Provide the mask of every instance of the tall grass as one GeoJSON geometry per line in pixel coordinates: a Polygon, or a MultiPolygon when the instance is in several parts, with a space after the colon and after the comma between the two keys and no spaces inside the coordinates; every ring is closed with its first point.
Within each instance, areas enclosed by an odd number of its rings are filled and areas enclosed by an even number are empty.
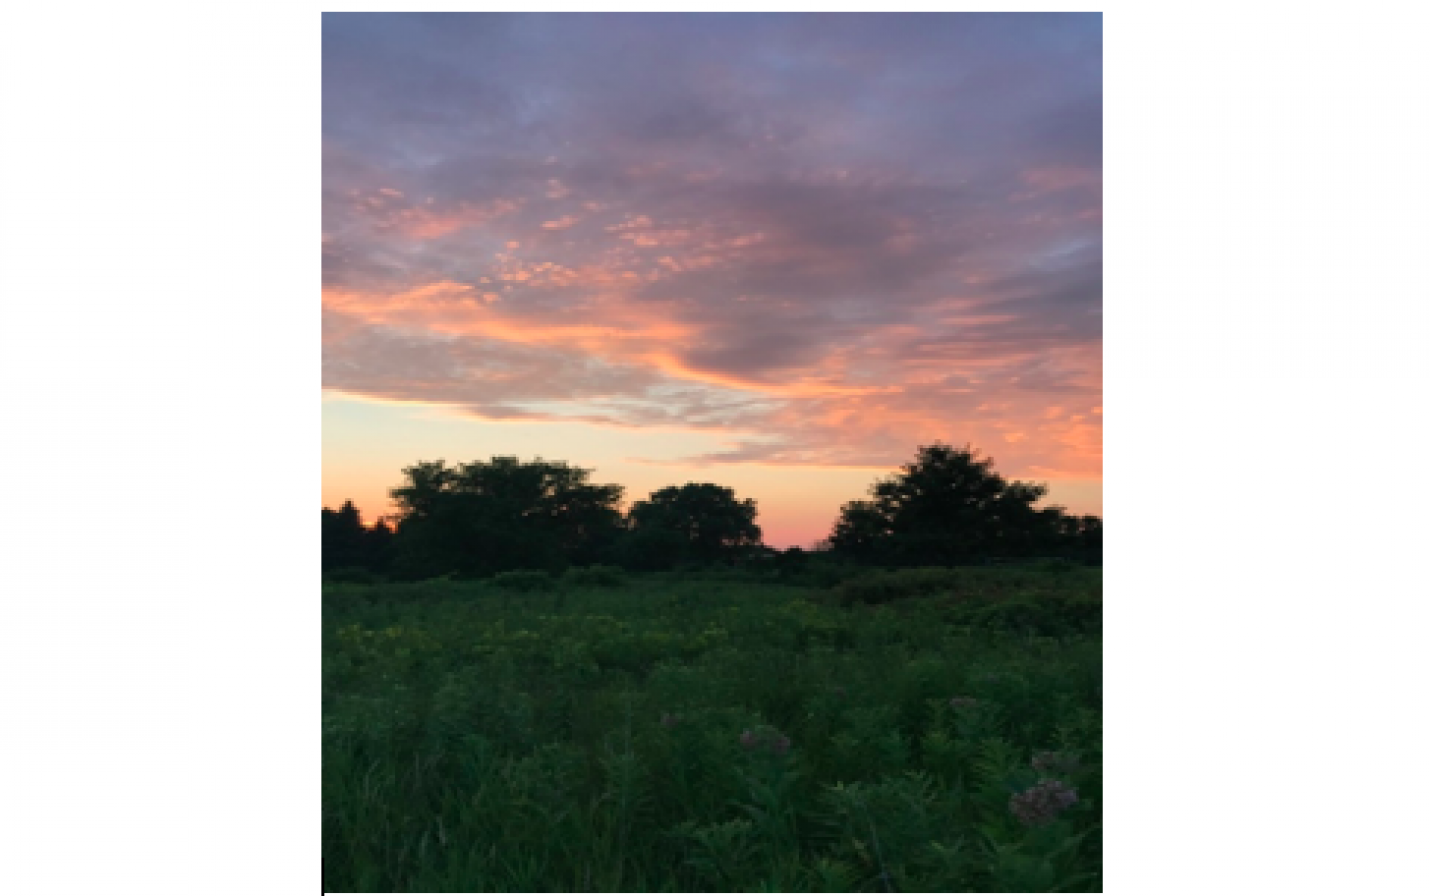
{"type": "Polygon", "coordinates": [[[955,570],[945,586],[927,587],[922,573],[913,594],[873,605],[814,588],[650,576],[584,585],[578,576],[526,593],[487,582],[325,587],[323,720],[324,853],[329,888],[335,891],[1094,891],[1100,888],[1101,674],[1097,571],[1049,574],[1034,570],[955,570]],[[1036,789],[1048,778],[1064,789],[1036,789]]]}

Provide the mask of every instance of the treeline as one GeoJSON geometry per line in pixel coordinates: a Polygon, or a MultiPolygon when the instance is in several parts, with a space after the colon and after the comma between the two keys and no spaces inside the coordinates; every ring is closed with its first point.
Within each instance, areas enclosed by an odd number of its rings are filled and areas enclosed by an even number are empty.
{"type": "MultiPolygon", "coordinates": [[[[422,462],[403,470],[404,482],[390,492],[398,510],[392,527],[385,520],[366,527],[350,501],[337,510],[323,508],[323,571],[330,579],[378,577],[414,580],[446,575],[476,578],[519,569],[559,572],[571,566],[612,565],[636,572],[733,565],[781,571],[800,567],[815,559],[797,547],[781,552],[763,545],[755,501],[737,498],[732,489],[705,482],[663,488],[622,512],[623,486],[590,482],[591,471],[556,462],[496,458],[448,467],[444,461],[422,462]]],[[[815,557],[851,564],[890,567],[972,564],[1031,558],[1056,558],[1084,563],[1101,563],[1101,519],[1068,514],[1060,507],[1036,507],[1048,490],[1043,485],[1006,480],[975,450],[937,443],[919,448],[917,459],[871,487],[869,499],[845,503],[828,539],[819,545],[815,557]]]]}

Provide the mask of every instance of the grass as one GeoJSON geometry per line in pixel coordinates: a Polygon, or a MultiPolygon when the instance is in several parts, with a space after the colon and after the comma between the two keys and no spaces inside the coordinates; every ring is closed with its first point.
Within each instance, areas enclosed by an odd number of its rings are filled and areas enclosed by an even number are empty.
{"type": "Polygon", "coordinates": [[[324,858],[330,890],[381,892],[510,891],[1098,891],[1101,886],[1101,700],[1099,570],[969,569],[917,576],[917,593],[893,600],[878,582],[879,604],[851,603],[848,590],[652,575],[596,586],[573,576],[532,592],[470,581],[324,588],[323,713],[324,858]],[[1012,811],[1013,799],[1051,776],[1076,790],[1076,803],[1028,821],[1012,811]]]}

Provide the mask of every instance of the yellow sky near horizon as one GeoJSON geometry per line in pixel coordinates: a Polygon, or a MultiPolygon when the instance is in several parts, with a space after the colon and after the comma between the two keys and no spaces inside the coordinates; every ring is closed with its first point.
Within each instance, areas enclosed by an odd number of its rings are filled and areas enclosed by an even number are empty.
{"type": "MultiPolygon", "coordinates": [[[[738,498],[755,498],[766,543],[776,547],[808,547],[827,536],[843,503],[864,497],[872,483],[895,468],[747,463],[688,463],[681,458],[720,449],[729,435],[668,427],[657,431],[574,422],[489,421],[463,416],[441,406],[370,401],[325,392],[323,403],[322,504],[334,508],[351,499],[368,523],[392,511],[387,492],[402,481],[401,469],[418,461],[442,459],[454,464],[502,455],[557,460],[593,470],[592,481],[625,485],[626,506],[663,487],[691,482],[712,482],[735,489],[738,498]]],[[[1051,491],[1044,503],[1064,505],[1070,512],[1102,515],[1101,478],[1020,476],[998,468],[1005,476],[1047,482],[1051,491]]],[[[907,460],[912,460],[917,446],[910,445],[907,460]]]]}

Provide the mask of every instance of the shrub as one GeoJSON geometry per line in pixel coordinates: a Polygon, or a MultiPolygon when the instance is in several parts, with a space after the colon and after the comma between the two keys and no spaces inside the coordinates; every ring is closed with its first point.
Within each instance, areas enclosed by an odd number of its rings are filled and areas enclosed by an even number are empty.
{"type": "Polygon", "coordinates": [[[593,565],[586,567],[574,567],[567,569],[563,577],[564,582],[571,585],[585,586],[612,587],[622,585],[625,581],[625,573],[620,567],[604,565],[593,565]]]}
{"type": "Polygon", "coordinates": [[[493,585],[499,588],[526,593],[527,592],[552,590],[556,586],[556,581],[548,572],[535,570],[516,570],[498,574],[490,580],[493,585]]]}
{"type": "Polygon", "coordinates": [[[1098,637],[1028,638],[1013,623],[1063,627],[1096,619],[1098,574],[1046,576],[1029,568],[859,572],[889,590],[937,586],[933,592],[880,607],[834,607],[835,593],[779,584],[735,585],[628,571],[620,588],[571,587],[556,569],[529,568],[500,582],[553,582],[556,590],[523,595],[486,580],[326,587],[323,596],[323,808],[343,824],[324,826],[323,851],[334,863],[332,890],[346,892],[801,892],[817,886],[837,892],[1098,892],[1102,862],[1102,651],[1098,637]]]}
{"type": "Polygon", "coordinates": [[[849,580],[866,574],[867,570],[851,563],[834,561],[818,556],[787,576],[786,580],[793,584],[827,589],[831,589],[849,580]]]}
{"type": "Polygon", "coordinates": [[[958,574],[951,569],[936,567],[923,567],[884,572],[869,573],[844,582],[834,590],[841,603],[880,604],[903,598],[952,590],[958,580],[958,574]]]}
{"type": "Polygon", "coordinates": [[[379,576],[369,569],[358,567],[343,567],[327,571],[323,577],[326,582],[334,584],[346,584],[369,585],[378,584],[381,580],[379,576]]]}
{"type": "Polygon", "coordinates": [[[1039,597],[1000,601],[974,609],[968,614],[969,620],[976,626],[990,630],[1055,637],[1077,635],[1100,634],[1102,622],[1102,606],[1100,600],[1070,599],[1059,597],[1039,597]]]}

